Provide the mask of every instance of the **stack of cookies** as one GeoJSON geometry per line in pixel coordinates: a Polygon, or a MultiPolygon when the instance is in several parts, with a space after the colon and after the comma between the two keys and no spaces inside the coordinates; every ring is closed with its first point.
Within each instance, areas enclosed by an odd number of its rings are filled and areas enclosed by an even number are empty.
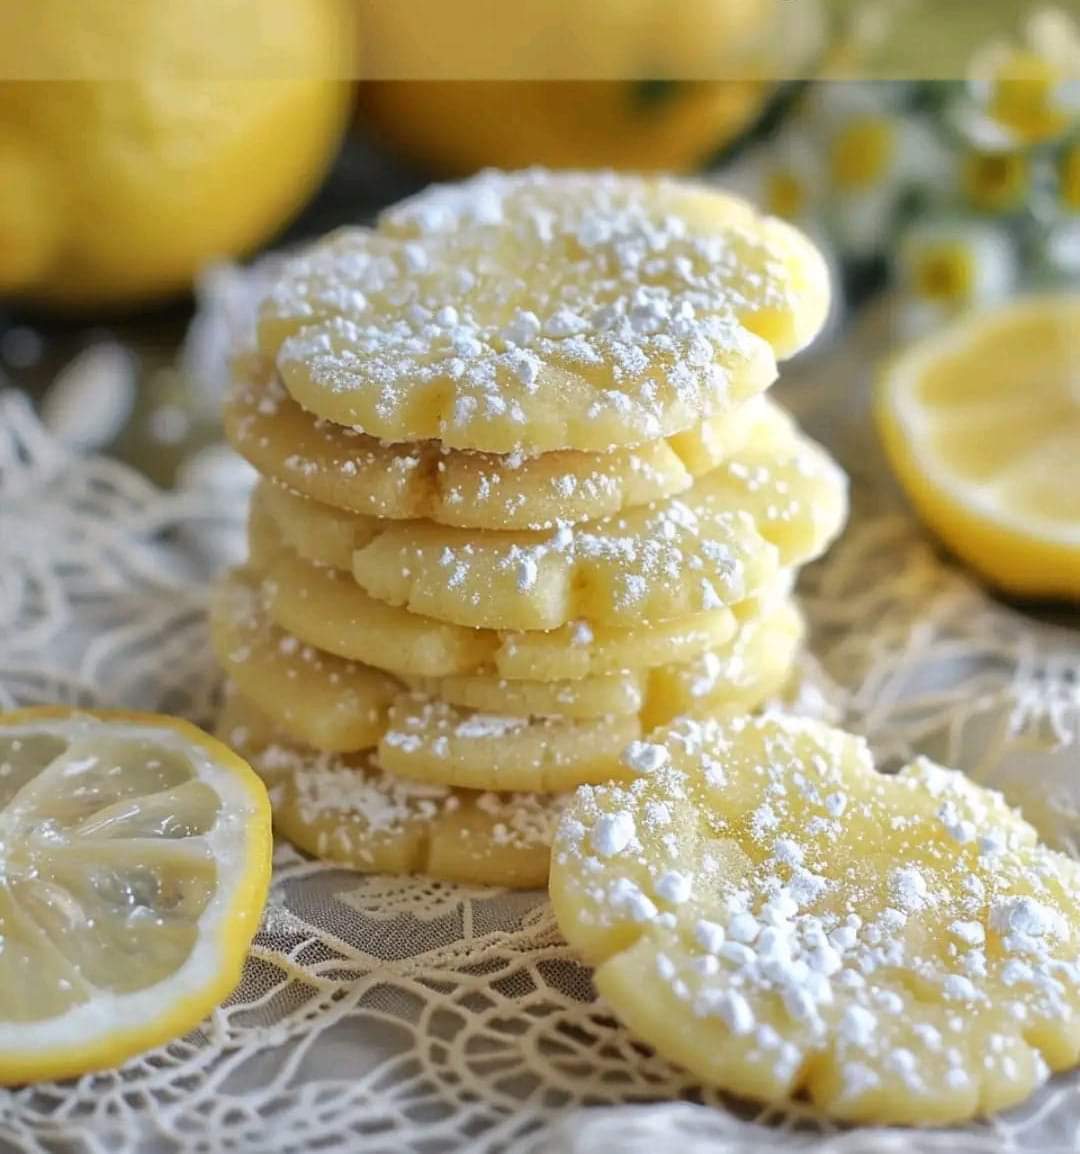
{"type": "Polygon", "coordinates": [[[376,226],[335,233],[292,261],[260,311],[257,348],[239,359],[225,423],[231,442],[263,474],[249,513],[249,563],[225,578],[212,613],[215,650],[230,680],[222,729],[272,783],[279,830],[304,850],[358,868],[528,887],[546,882],[550,829],[563,797],[577,786],[649,771],[647,733],[679,716],[751,710],[784,687],[801,641],[802,623],[790,595],[798,567],[821,553],[842,527],[847,505],[844,474],[765,394],[781,360],[805,346],[825,322],[829,295],[825,265],[802,234],[713,189],[672,180],[532,171],[484,174],[458,185],[433,188],[383,214],[376,226]]]}

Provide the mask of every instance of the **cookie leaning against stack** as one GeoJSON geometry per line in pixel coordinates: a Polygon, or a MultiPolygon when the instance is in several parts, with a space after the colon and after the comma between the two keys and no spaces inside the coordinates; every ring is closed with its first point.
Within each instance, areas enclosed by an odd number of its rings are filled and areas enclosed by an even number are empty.
{"type": "Polygon", "coordinates": [[[531,172],[484,174],[458,185],[433,188],[382,214],[375,228],[339,231],[291,262],[260,311],[257,348],[239,360],[225,424],[232,443],[264,475],[250,509],[250,562],[223,582],[212,613],[215,649],[233,684],[223,727],[276,784],[278,828],[305,850],[361,868],[531,886],[546,880],[549,829],[566,790],[627,775],[626,748],[674,716],[750,710],[784,686],[803,631],[790,595],[797,567],[823,552],[846,515],[846,481],[836,465],[763,393],[777,376],[776,361],[807,345],[825,321],[829,293],[824,263],[802,234],[717,191],[674,180],[531,172]]]}

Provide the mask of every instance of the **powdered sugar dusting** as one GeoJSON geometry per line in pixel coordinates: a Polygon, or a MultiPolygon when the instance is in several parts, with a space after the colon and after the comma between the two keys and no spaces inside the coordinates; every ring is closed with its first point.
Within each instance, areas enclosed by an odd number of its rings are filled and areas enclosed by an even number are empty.
{"type": "MultiPolygon", "coordinates": [[[[776,546],[761,538],[750,515],[700,498],[694,488],[688,494],[589,524],[561,525],[552,533],[485,534],[427,525],[420,527],[387,523],[364,525],[365,542],[353,556],[353,575],[372,596],[454,624],[485,628],[554,629],[578,619],[611,624],[684,618],[742,601],[772,578],[777,566],[776,546]]],[[[329,550],[319,560],[333,562],[329,550]]]]}
{"type": "Polygon", "coordinates": [[[523,793],[477,792],[409,781],[383,771],[371,753],[345,756],[316,753],[275,742],[251,754],[253,764],[263,775],[284,781],[284,795],[277,808],[286,813],[291,835],[295,837],[301,827],[309,827],[311,843],[318,842],[328,856],[362,866],[366,859],[377,864],[378,847],[392,841],[422,836],[428,843],[467,842],[471,855],[492,856],[505,849],[546,851],[551,840],[554,823],[565,803],[565,797],[523,793]]]}
{"type": "Polygon", "coordinates": [[[500,452],[606,448],[649,440],[686,428],[761,389],[775,376],[773,345],[784,356],[798,349],[821,325],[828,290],[822,274],[809,286],[796,274],[820,263],[807,242],[767,225],[746,205],[696,185],[607,174],[554,174],[537,170],[514,174],[484,173],[459,185],[432,189],[384,213],[376,229],[344,230],[290,263],[262,310],[259,341],[298,400],[321,415],[393,441],[437,439],[450,446],[500,452]]]}
{"type": "MultiPolygon", "coordinates": [[[[557,838],[551,892],[563,930],[598,962],[626,944],[619,927],[631,922],[650,947],[650,978],[682,1007],[679,1021],[656,1020],[646,1038],[663,1051],[667,1031],[680,1032],[684,1062],[698,1030],[707,1039],[708,1069],[727,1071],[727,1088],[756,1095],[791,1095],[812,1069],[808,1090],[828,1111],[842,1117],[899,1121],[968,1116],[982,1105],[1011,1101],[1046,1077],[1049,1063],[1072,1064],[1080,1047],[1080,864],[1037,844],[1034,832],[994,794],[923,759],[891,778],[876,774],[863,742],[814,721],[769,718],[679,723],[651,740],[668,758],[624,785],[581,789],[557,838]],[[635,831],[614,854],[600,854],[594,840],[610,827],[635,831]]],[[[634,996],[651,997],[644,984],[634,996]]]]}
{"type": "Polygon", "coordinates": [[[429,518],[441,524],[482,529],[552,530],[562,523],[589,521],[688,490],[696,476],[714,467],[741,446],[752,431],[754,405],[709,420],[669,440],[663,439],[609,453],[560,452],[531,457],[449,450],[432,440],[391,445],[344,425],[333,424],[304,411],[289,397],[268,360],[251,357],[237,365],[237,378],[225,407],[225,430],[233,446],[263,474],[311,498],[363,514],[399,520],[429,518]]]}
{"type": "Polygon", "coordinates": [[[426,521],[405,523],[358,516],[350,532],[350,518],[323,505],[285,501],[276,490],[268,505],[284,538],[304,545],[311,559],[329,566],[345,566],[373,597],[437,619],[468,627],[550,630],[576,619],[614,623],[666,620],[712,611],[751,596],[778,566],[798,566],[818,555],[839,531],[847,511],[845,477],[822,452],[808,442],[787,448],[787,457],[774,469],[763,471],[752,494],[730,476],[751,450],[740,450],[727,464],[697,479],[686,493],[588,523],[559,522],[552,531],[502,533],[439,525],[426,521]],[[769,520],[762,510],[783,507],[783,515],[769,520]]]}

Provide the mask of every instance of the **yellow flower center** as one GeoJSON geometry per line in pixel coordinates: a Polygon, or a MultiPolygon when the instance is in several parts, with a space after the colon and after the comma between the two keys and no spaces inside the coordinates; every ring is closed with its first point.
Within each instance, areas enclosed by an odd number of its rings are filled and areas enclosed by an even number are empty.
{"type": "Polygon", "coordinates": [[[913,268],[914,287],[917,295],[925,299],[949,303],[964,301],[970,297],[973,285],[973,270],[969,252],[964,245],[954,242],[942,242],[929,247],[916,258],[913,268]]]}
{"type": "Polygon", "coordinates": [[[1005,211],[1017,206],[1023,199],[1028,184],[1028,168],[1026,159],[1019,153],[994,152],[990,153],[973,153],[967,157],[964,164],[963,179],[966,195],[973,205],[986,211],[1005,211]]]}
{"type": "Polygon", "coordinates": [[[1033,52],[1016,52],[1000,68],[992,83],[989,104],[990,115],[1023,139],[1031,141],[1045,139],[1061,132],[1067,127],[1069,117],[1058,107],[1057,100],[1061,77],[1051,63],[1033,52]]]}
{"type": "Polygon", "coordinates": [[[807,206],[807,190],[802,180],[792,170],[776,169],[769,173],[766,182],[764,201],[764,206],[769,213],[788,220],[795,220],[802,216],[807,206]]]}
{"type": "Polygon", "coordinates": [[[831,160],[831,170],[834,187],[843,191],[863,190],[873,186],[888,172],[896,151],[895,129],[893,123],[886,117],[864,117],[853,121],[840,132],[833,142],[831,160]]]}

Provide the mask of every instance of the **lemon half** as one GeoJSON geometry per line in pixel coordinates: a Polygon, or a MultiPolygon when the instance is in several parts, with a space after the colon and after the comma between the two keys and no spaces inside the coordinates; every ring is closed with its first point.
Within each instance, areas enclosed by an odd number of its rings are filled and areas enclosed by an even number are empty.
{"type": "Polygon", "coordinates": [[[887,453],[904,488],[927,525],[961,558],[999,589],[1021,597],[1080,599],[1080,295],[1030,298],[993,311],[980,312],[907,350],[888,365],[879,383],[875,411],[887,453]]]}
{"type": "Polygon", "coordinates": [[[0,1084],[75,1076],[94,1069],[117,1066],[133,1055],[185,1034],[235,988],[267,896],[272,842],[266,789],[246,763],[217,741],[183,721],[151,715],[82,712],[46,707],[0,715],[0,1084]]]}

